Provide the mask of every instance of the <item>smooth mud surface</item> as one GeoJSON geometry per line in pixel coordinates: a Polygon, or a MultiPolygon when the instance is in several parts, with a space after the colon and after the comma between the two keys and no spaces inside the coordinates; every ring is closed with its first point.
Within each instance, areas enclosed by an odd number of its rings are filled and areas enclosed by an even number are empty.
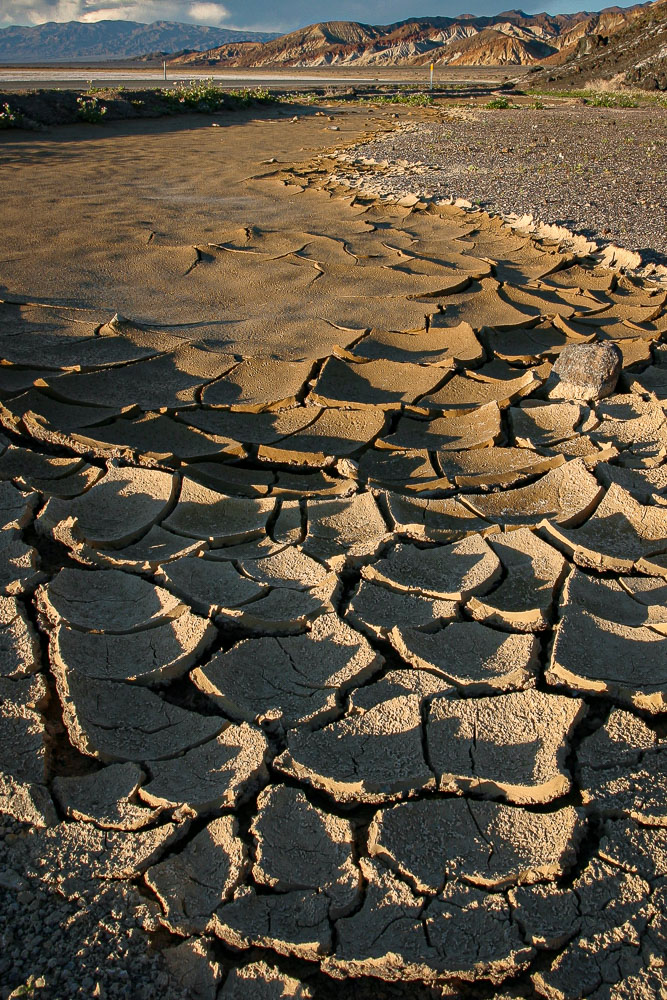
{"type": "Polygon", "coordinates": [[[0,182],[6,195],[0,314],[0,770],[0,978],[3,1000],[24,984],[42,998],[396,998],[654,998],[665,994],[667,872],[667,377],[665,288],[507,227],[499,218],[407,197],[397,203],[351,192],[331,147],[358,144],[403,124],[429,122],[428,112],[314,107],[294,112],[157,122],[68,128],[3,139],[0,182]]]}

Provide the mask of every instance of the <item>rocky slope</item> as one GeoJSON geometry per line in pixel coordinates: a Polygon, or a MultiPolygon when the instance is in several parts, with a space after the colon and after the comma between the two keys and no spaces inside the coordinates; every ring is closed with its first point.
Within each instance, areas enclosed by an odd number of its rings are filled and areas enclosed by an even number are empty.
{"type": "Polygon", "coordinates": [[[603,34],[607,36],[632,24],[644,8],[639,5],[628,9],[613,7],[596,14],[582,13],[555,15],[542,14],[528,15],[520,10],[506,11],[492,17],[461,16],[413,19],[385,26],[368,25],[355,22],[327,22],[315,24],[264,43],[225,44],[203,53],[190,53],[172,59],[174,65],[216,65],[234,67],[357,65],[419,65],[433,62],[439,65],[522,65],[540,62],[576,51],[582,39],[603,34]]]}
{"type": "Polygon", "coordinates": [[[44,63],[71,61],[132,58],[147,53],[172,53],[177,50],[204,50],[227,43],[249,40],[259,42],[275,37],[272,33],[243,32],[220,28],[166,21],[158,21],[148,24],[130,21],[106,20],[92,23],[74,21],[63,23],[51,22],[34,26],[11,26],[0,30],[0,62],[7,64],[44,63]]]}
{"type": "MultiPolygon", "coordinates": [[[[573,51],[568,51],[568,57],[557,70],[549,69],[542,78],[547,83],[560,85],[583,85],[594,81],[614,79],[621,83],[649,90],[667,90],[667,0],[658,0],[646,8],[632,21],[610,35],[600,29],[588,35],[580,37],[573,51]]],[[[555,62],[553,56],[546,64],[555,62]]]]}

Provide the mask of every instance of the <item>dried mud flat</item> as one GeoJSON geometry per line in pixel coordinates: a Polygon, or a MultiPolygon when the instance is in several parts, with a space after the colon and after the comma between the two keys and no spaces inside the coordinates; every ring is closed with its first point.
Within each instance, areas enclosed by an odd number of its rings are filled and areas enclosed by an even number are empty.
{"type": "Polygon", "coordinates": [[[350,143],[393,125],[376,111],[325,112],[295,120],[264,117],[220,130],[168,125],[110,128],[97,140],[71,129],[54,138],[7,143],[8,227],[0,318],[0,546],[0,748],[2,988],[6,997],[33,975],[40,996],[255,998],[651,998],[665,995],[667,863],[667,472],[667,291],[505,227],[499,219],[407,198],[402,205],[349,194],[324,156],[332,126],[350,143]],[[54,166],[62,185],[54,203],[54,166]]]}

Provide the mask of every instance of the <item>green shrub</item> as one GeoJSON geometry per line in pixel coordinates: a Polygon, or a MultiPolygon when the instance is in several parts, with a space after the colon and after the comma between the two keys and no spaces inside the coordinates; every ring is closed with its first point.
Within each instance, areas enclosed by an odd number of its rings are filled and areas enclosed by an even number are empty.
{"type": "Polygon", "coordinates": [[[23,115],[19,112],[13,111],[8,103],[4,103],[0,111],[0,129],[19,128],[23,122],[23,115]]]}
{"type": "Polygon", "coordinates": [[[614,108],[634,108],[638,107],[638,103],[635,99],[628,95],[619,93],[594,93],[584,98],[587,104],[597,107],[614,108]]]}
{"type": "Polygon", "coordinates": [[[163,89],[161,93],[174,110],[178,108],[204,112],[213,112],[227,106],[245,107],[257,103],[269,103],[273,98],[269,91],[263,88],[243,89],[227,91],[207,81],[192,81],[188,84],[180,85],[172,89],[163,89]]]}
{"type": "Polygon", "coordinates": [[[433,104],[433,99],[431,94],[421,93],[417,93],[388,95],[380,95],[372,97],[363,98],[360,103],[367,103],[379,105],[403,105],[423,107],[429,106],[433,104]]]}
{"type": "Polygon", "coordinates": [[[507,109],[511,107],[509,99],[503,96],[500,96],[488,102],[484,107],[491,109],[507,109]]]}
{"type": "Polygon", "coordinates": [[[77,100],[78,108],[77,114],[80,119],[89,123],[96,124],[101,122],[107,113],[107,108],[95,97],[78,96],[77,100]]]}

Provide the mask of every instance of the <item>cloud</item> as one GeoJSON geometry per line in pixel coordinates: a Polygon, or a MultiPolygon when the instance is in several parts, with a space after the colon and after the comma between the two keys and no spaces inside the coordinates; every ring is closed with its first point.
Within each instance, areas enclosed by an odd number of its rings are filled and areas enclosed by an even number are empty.
{"type": "Polygon", "coordinates": [[[229,18],[229,13],[226,8],[219,4],[212,2],[199,2],[190,4],[189,10],[189,14],[193,22],[214,25],[221,23],[229,18]]]}

